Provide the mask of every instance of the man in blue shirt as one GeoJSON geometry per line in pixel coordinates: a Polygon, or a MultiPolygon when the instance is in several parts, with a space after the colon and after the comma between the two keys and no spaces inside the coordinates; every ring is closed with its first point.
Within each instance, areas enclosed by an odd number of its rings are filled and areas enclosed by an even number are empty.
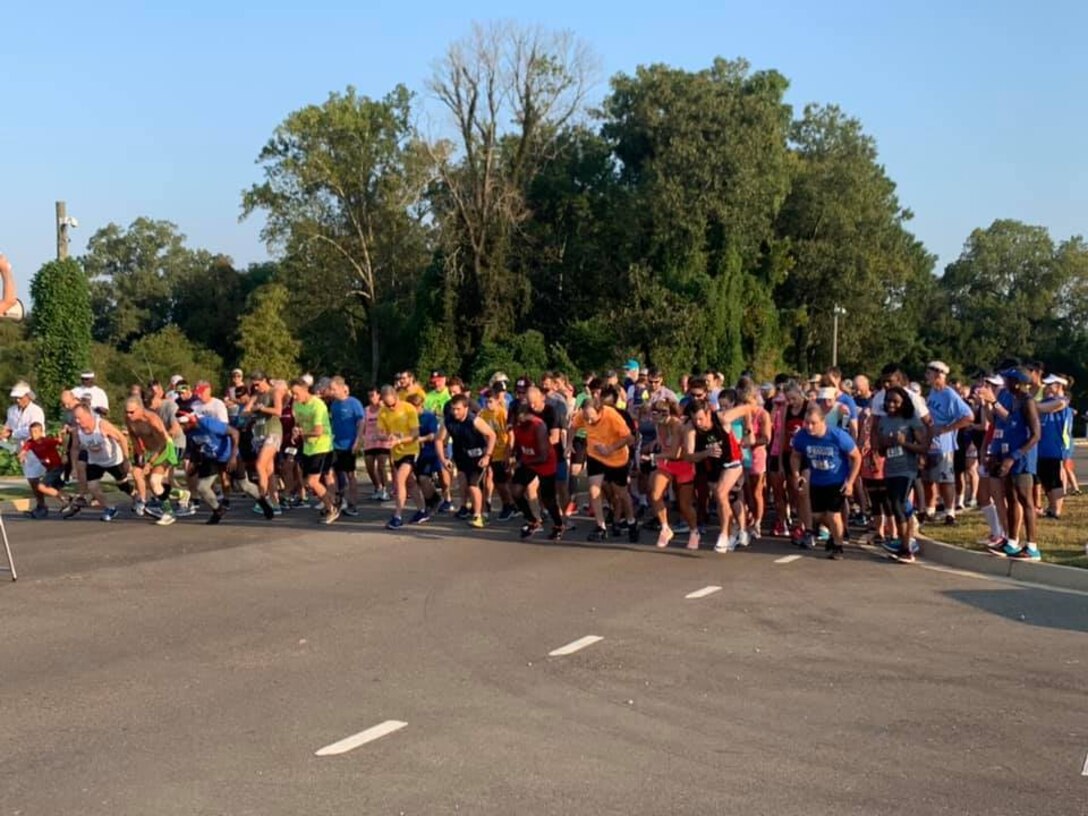
{"type": "MultiPolygon", "coordinates": [[[[842,556],[845,526],[844,513],[846,498],[852,491],[861,467],[861,455],[851,435],[840,428],[828,427],[823,409],[811,406],[805,413],[804,426],[793,436],[791,457],[793,472],[802,473],[801,484],[807,479],[809,483],[808,493],[813,525],[824,524],[832,534],[827,545],[828,557],[834,559],[842,556]]],[[[815,530],[808,530],[802,544],[810,550],[813,546],[815,530]]]]}
{"type": "Polygon", "coordinates": [[[359,400],[351,395],[348,386],[342,376],[331,377],[328,390],[331,399],[329,411],[333,437],[334,461],[338,499],[341,511],[350,516],[356,516],[357,489],[356,468],[356,456],[362,446],[365,433],[365,411],[359,400]]]}
{"type": "Polygon", "coordinates": [[[935,518],[938,492],[944,505],[945,525],[955,525],[955,469],[954,462],[958,431],[974,423],[974,415],[972,409],[947,382],[949,367],[941,361],[932,361],[927,365],[926,378],[930,388],[926,403],[932,422],[931,445],[922,476],[925,488],[927,510],[925,520],[930,522],[935,518]]]}

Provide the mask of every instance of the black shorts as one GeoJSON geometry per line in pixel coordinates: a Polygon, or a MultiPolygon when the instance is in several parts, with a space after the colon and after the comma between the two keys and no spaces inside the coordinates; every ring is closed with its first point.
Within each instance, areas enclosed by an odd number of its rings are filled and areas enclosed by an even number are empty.
{"type": "Polygon", "coordinates": [[[778,473],[782,471],[781,455],[768,455],[767,460],[768,468],[767,473],[778,473]]]}
{"type": "Polygon", "coordinates": [[[38,480],[40,484],[50,488],[59,490],[63,485],[63,468],[48,469],[45,474],[38,480]]]}
{"type": "Polygon", "coordinates": [[[966,447],[961,446],[956,449],[953,454],[953,471],[955,475],[961,475],[965,473],[967,468],[967,452],[966,447]]]}
{"type": "Polygon", "coordinates": [[[827,486],[818,486],[809,484],[809,491],[811,510],[814,515],[827,514],[841,512],[844,506],[844,496],[842,492],[843,485],[839,484],[827,486]]]}
{"type": "Polygon", "coordinates": [[[509,482],[510,476],[507,466],[505,462],[492,462],[490,467],[494,484],[499,485],[504,485],[509,482]]]}
{"type": "Polygon", "coordinates": [[[422,478],[424,477],[433,479],[441,474],[443,470],[442,465],[437,457],[426,457],[415,460],[414,467],[414,472],[417,478],[422,478]]]}
{"type": "Polygon", "coordinates": [[[81,449],[78,454],[78,461],[85,463],[89,462],[88,461],[88,451],[81,449]]]}
{"type": "MultiPolygon", "coordinates": [[[[796,473],[793,468],[792,463],[792,452],[786,452],[781,455],[782,468],[782,472],[788,475],[793,475],[796,473]]],[[[804,465],[802,461],[802,472],[804,469],[804,465]]]]}
{"type": "Polygon", "coordinates": [[[572,440],[571,453],[571,465],[582,465],[586,464],[587,456],[588,440],[584,437],[576,437],[572,440]]]}
{"type": "Polygon", "coordinates": [[[629,480],[629,467],[627,463],[621,466],[610,466],[590,456],[587,460],[587,477],[592,478],[602,475],[604,482],[622,488],[627,487],[629,480]]]}
{"type": "Polygon", "coordinates": [[[511,479],[512,483],[523,487],[527,487],[539,478],[539,474],[527,467],[519,465],[514,472],[511,479]]]}
{"type": "Polygon", "coordinates": [[[124,481],[129,477],[130,469],[127,462],[123,462],[113,466],[105,466],[88,463],[86,469],[86,477],[88,482],[100,481],[104,475],[109,474],[118,482],[124,481]]]}
{"type": "Polygon", "coordinates": [[[204,457],[198,451],[194,451],[194,455],[191,460],[195,466],[197,479],[204,479],[221,474],[227,471],[228,462],[221,462],[217,460],[204,457]]]}
{"type": "Polygon", "coordinates": [[[1062,478],[1063,472],[1063,463],[1061,459],[1055,458],[1047,458],[1039,457],[1037,461],[1037,473],[1039,481],[1042,485],[1044,490],[1048,492],[1064,488],[1064,483],[1062,478]]]}
{"type": "Polygon", "coordinates": [[[456,459],[455,463],[458,473],[466,479],[469,487],[479,487],[482,482],[484,474],[484,470],[479,464],[479,460],[474,460],[456,459]]]}
{"type": "Polygon", "coordinates": [[[334,463],[334,451],[314,454],[299,454],[298,459],[303,476],[321,475],[331,470],[334,463]]]}
{"type": "Polygon", "coordinates": [[[643,476],[650,476],[656,468],[652,460],[646,459],[640,459],[639,464],[639,473],[643,476]]]}
{"type": "Polygon", "coordinates": [[[412,455],[408,455],[395,460],[392,465],[392,469],[394,472],[402,466],[406,466],[410,467],[414,470],[416,460],[416,456],[412,455]]]}
{"type": "Polygon", "coordinates": [[[383,456],[388,457],[390,453],[389,449],[385,448],[370,448],[364,450],[364,457],[379,457],[383,456]]]}
{"type": "Polygon", "coordinates": [[[334,453],[334,468],[337,473],[350,474],[355,473],[356,469],[356,453],[352,450],[336,450],[334,453]]]}

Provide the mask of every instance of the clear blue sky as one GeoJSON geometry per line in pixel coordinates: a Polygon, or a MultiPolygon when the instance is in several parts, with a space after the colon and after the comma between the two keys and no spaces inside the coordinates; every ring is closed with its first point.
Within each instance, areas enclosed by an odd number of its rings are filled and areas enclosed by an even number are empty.
{"type": "MultiPolygon", "coordinates": [[[[54,252],[53,201],[64,198],[82,226],[74,233],[73,252],[80,253],[92,232],[111,221],[127,224],[139,215],[171,220],[188,236],[190,245],[228,254],[240,265],[266,257],[257,220],[238,224],[240,191],[260,178],[253,159],[278,122],[290,111],[350,85],[378,97],[399,81],[420,92],[434,60],[476,20],[508,19],[519,4],[492,2],[293,2],[191,1],[160,9],[143,2],[46,3],[8,3],[4,13],[0,76],[0,248],[12,258],[21,286],[54,252]]],[[[970,230],[1004,216],[1046,226],[1057,239],[1088,232],[1088,66],[1087,3],[960,0],[953,2],[738,2],[551,0],[514,15],[516,21],[572,29],[594,47],[602,63],[601,98],[611,75],[657,61],[697,70],[718,56],[747,58],[756,69],[777,68],[791,80],[790,101],[798,111],[808,101],[839,103],[877,138],[882,161],[899,187],[901,200],[917,214],[912,229],[945,264],[956,256],[970,230]]]]}

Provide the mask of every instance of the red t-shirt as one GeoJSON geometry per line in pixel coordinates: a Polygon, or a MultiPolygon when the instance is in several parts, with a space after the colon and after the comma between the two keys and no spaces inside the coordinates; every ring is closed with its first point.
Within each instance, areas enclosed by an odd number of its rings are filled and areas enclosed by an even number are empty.
{"type": "MultiPolygon", "coordinates": [[[[528,422],[518,422],[514,429],[515,443],[520,456],[535,458],[540,455],[537,449],[539,428],[545,428],[545,440],[547,440],[547,427],[544,421],[535,415],[530,415],[528,422]]],[[[524,465],[540,476],[554,476],[557,470],[557,456],[553,445],[547,444],[548,457],[545,462],[528,464],[524,465]]]]}
{"type": "Polygon", "coordinates": [[[46,469],[50,470],[62,467],[63,461],[59,452],[60,441],[52,437],[43,437],[36,440],[29,439],[24,442],[23,450],[33,452],[46,469]]]}

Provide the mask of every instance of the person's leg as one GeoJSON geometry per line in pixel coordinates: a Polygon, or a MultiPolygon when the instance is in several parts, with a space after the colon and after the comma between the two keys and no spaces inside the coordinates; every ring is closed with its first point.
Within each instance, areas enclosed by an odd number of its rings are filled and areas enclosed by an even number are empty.
{"type": "Polygon", "coordinates": [[[539,493],[542,506],[546,509],[553,522],[553,537],[563,531],[564,522],[562,513],[558,503],[557,487],[555,476],[549,477],[539,477],[540,489],[539,493]]]}
{"type": "Polygon", "coordinates": [[[588,484],[588,489],[591,507],[598,531],[606,529],[606,523],[602,500],[602,486],[604,479],[604,474],[595,474],[589,477],[588,484]]]}
{"type": "Polygon", "coordinates": [[[1075,495],[1080,493],[1079,483],[1075,471],[1075,461],[1071,458],[1063,459],[1064,476],[1065,474],[1067,491],[1075,495]]]}
{"type": "Polygon", "coordinates": [[[762,528],[762,522],[765,510],[765,487],[766,477],[764,473],[750,473],[746,485],[748,505],[751,511],[751,532],[758,536],[762,528]]]}
{"type": "Polygon", "coordinates": [[[709,520],[709,502],[711,493],[708,475],[704,469],[700,468],[696,472],[693,486],[694,506],[698,526],[706,526],[709,520]]]}
{"type": "Polygon", "coordinates": [[[654,471],[650,478],[649,485],[649,497],[653,513],[660,525],[660,533],[657,545],[665,548],[674,535],[669,525],[667,507],[663,499],[669,487],[671,479],[667,473],[659,469],[654,471]]]}
{"type": "Polygon", "coordinates": [[[394,471],[393,475],[394,481],[394,518],[402,518],[407,503],[408,491],[408,481],[412,474],[412,462],[400,462],[394,466],[394,471]]]}
{"type": "MultiPolygon", "coordinates": [[[[1003,481],[1003,492],[1005,497],[1007,526],[1006,528],[1008,543],[1014,547],[1019,545],[1019,536],[1025,509],[1020,499],[1015,482],[1015,477],[1007,476],[1003,481]]],[[[1027,509],[1031,510],[1031,501],[1029,500],[1027,509]]]]}
{"type": "Polygon", "coordinates": [[[682,517],[689,526],[689,539],[685,547],[694,550],[699,548],[700,537],[694,503],[694,484],[692,480],[683,484],[676,484],[675,489],[678,509],[682,517]]]}
{"type": "Polygon", "coordinates": [[[373,492],[375,496],[379,495],[382,489],[381,478],[377,466],[377,458],[375,454],[368,453],[364,455],[364,461],[368,477],[373,487],[373,492]]]}
{"type": "Polygon", "coordinates": [[[776,518],[773,532],[778,535],[784,535],[788,534],[790,519],[789,501],[787,495],[786,476],[780,471],[769,473],[770,488],[773,499],[776,518]]]}
{"type": "Polygon", "coordinates": [[[511,486],[512,499],[525,520],[527,526],[533,526],[538,523],[527,497],[527,488],[533,479],[527,469],[519,468],[515,472],[513,482],[511,486]]]}
{"type": "Polygon", "coordinates": [[[132,470],[133,481],[135,488],[135,496],[141,504],[146,504],[147,500],[147,478],[145,470],[145,466],[134,466],[132,470]]]}
{"type": "Polygon", "coordinates": [[[977,506],[980,482],[977,457],[968,456],[964,476],[964,497],[963,502],[965,507],[977,506]]]}
{"type": "Polygon", "coordinates": [[[727,552],[734,548],[736,540],[730,536],[730,532],[734,509],[729,495],[741,477],[741,468],[733,467],[723,470],[715,487],[715,496],[718,506],[720,530],[715,548],[716,552],[727,552]]]}
{"type": "Polygon", "coordinates": [[[1031,474],[1023,474],[1015,477],[1014,481],[1018,503],[1022,512],[1025,531],[1025,543],[1035,546],[1037,539],[1037,519],[1035,511],[1035,501],[1036,487],[1031,474]]]}

